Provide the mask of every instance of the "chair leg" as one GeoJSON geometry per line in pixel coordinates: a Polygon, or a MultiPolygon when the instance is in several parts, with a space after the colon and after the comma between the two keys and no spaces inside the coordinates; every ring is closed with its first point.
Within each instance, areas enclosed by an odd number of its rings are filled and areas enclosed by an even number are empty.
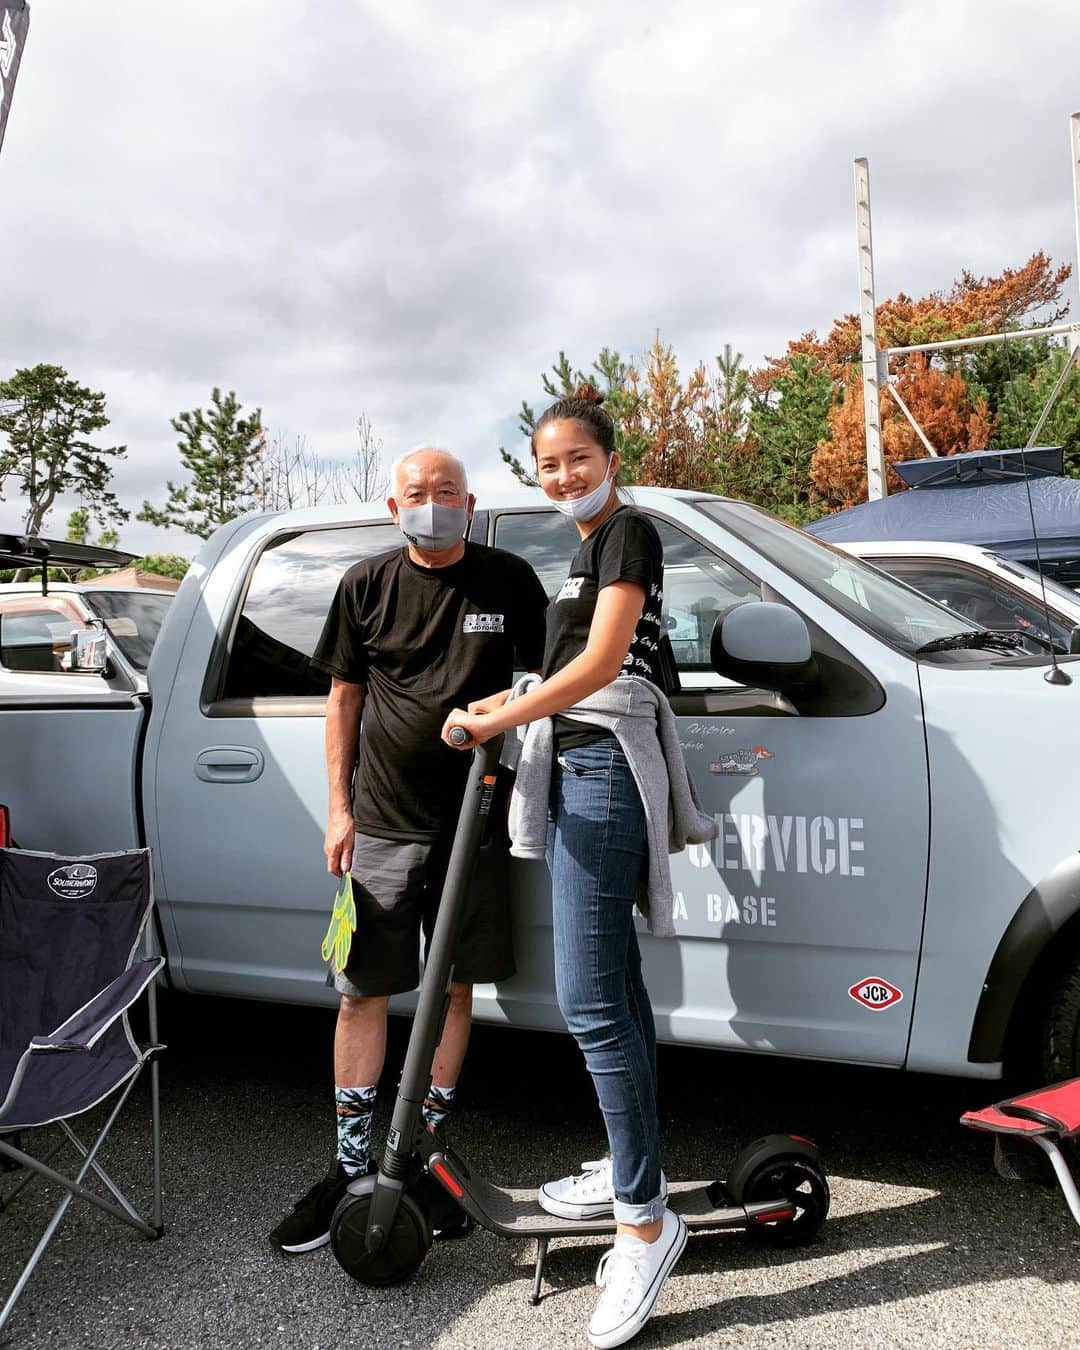
{"type": "Polygon", "coordinates": [[[65,1213],[75,1192],[69,1191],[62,1199],[29,1259],[24,1267],[14,1287],[0,1312],[0,1334],[8,1321],[23,1290],[50,1241],[65,1213]]]}
{"type": "Polygon", "coordinates": [[[1040,1148],[1050,1160],[1068,1206],[1075,1221],[1080,1225],[1080,1194],[1065,1157],[1055,1142],[1043,1136],[1034,1136],[1031,1142],[1040,1148]]]}
{"type": "MultiPolygon", "coordinates": [[[[0,1212],[4,1211],[21,1191],[32,1181],[36,1179],[37,1173],[21,1167],[21,1164],[12,1161],[5,1156],[0,1156],[0,1164],[4,1164],[12,1170],[22,1170],[26,1173],[7,1194],[0,1198],[0,1212]]],[[[62,1149],[65,1141],[62,1137],[40,1161],[47,1163],[62,1149]]],[[[18,1149],[21,1145],[21,1136],[17,1134],[12,1137],[16,1140],[14,1147],[18,1149]]]]}
{"type": "Polygon", "coordinates": [[[8,1156],[64,1187],[66,1191],[44,1232],[0,1311],[0,1333],[7,1323],[22,1292],[64,1215],[72,1198],[77,1195],[124,1222],[135,1227],[151,1238],[158,1236],[155,1230],[143,1221],[130,1215],[83,1186],[82,1182],[94,1164],[94,1158],[127,1100],[138,1077],[134,1073],[110,1112],[105,1124],[86,1153],[81,1166],[74,1179],[63,1176],[36,1159],[0,1141],[0,1149],[8,1156]]]}
{"type": "MultiPolygon", "coordinates": [[[[152,1223],[159,1237],[163,1234],[163,1218],[161,1168],[160,1097],[158,1054],[160,1050],[157,996],[157,978],[147,988],[148,1029],[151,1043],[156,1047],[150,1058],[151,1096],[152,1165],[153,1179],[152,1223]]],[[[147,956],[154,955],[154,943],[158,937],[161,923],[159,911],[155,908],[154,912],[157,928],[147,932],[147,956]]],[[[163,940],[159,950],[164,951],[163,940]]]]}
{"type": "Polygon", "coordinates": [[[138,1218],[133,1218],[121,1208],[84,1187],[81,1183],[131,1090],[135,1079],[132,1077],[101,1131],[88,1151],[84,1164],[74,1179],[57,1172],[34,1157],[14,1148],[0,1139],[0,1152],[36,1173],[46,1177],[62,1187],[123,1222],[135,1227],[147,1237],[158,1237],[156,1231],[144,1221],[138,1218]]]}
{"type": "MultiPolygon", "coordinates": [[[[0,1158],[0,1172],[18,1170],[18,1165],[5,1158],[0,1158]]],[[[16,1148],[21,1147],[21,1137],[20,1132],[16,1131],[11,1134],[16,1148]]]]}
{"type": "MultiPolygon", "coordinates": [[[[141,1217],[121,1189],[115,1184],[104,1170],[97,1162],[93,1161],[91,1165],[93,1173],[109,1191],[130,1217],[138,1221],[141,1217]]],[[[65,1120],[61,1120],[57,1122],[75,1148],[84,1159],[87,1154],[87,1149],[65,1120]]]]}
{"type": "Polygon", "coordinates": [[[153,1193],[151,1221],[158,1236],[163,1234],[163,1220],[161,1158],[159,1068],[157,1056],[153,1055],[150,1066],[153,1193]]]}

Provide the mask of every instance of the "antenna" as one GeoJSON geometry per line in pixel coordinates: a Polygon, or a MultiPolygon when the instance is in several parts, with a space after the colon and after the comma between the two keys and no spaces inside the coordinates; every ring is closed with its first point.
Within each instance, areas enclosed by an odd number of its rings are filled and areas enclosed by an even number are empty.
{"type": "MultiPolygon", "coordinates": [[[[1036,568],[1039,574],[1041,595],[1048,636],[1052,633],[1052,628],[1026,456],[1027,450],[1032,448],[1067,381],[1080,352],[1080,337],[1073,331],[1069,336],[1069,350],[1061,372],[1036,424],[1020,452],[1035,551],[1036,568]]],[[[1080,267],[1080,112],[1070,118],[1070,135],[1077,237],[1078,265],[1080,267]]],[[[1051,635],[1050,642],[1050,668],[1044,675],[1046,682],[1056,685],[1070,685],[1073,678],[1059,666],[1051,635]]],[[[1006,341],[1005,352],[1015,416],[1016,410],[1016,397],[1009,348],[1006,341]]],[[[1006,327],[1003,314],[1002,330],[1006,327]]]]}
{"type": "MultiPolygon", "coordinates": [[[[1045,682],[1056,685],[1068,685],[1072,683],[1072,677],[1059,666],[1052,636],[1053,630],[1042,563],[1026,456],[1027,450],[1032,447],[1030,439],[1028,444],[1021,448],[1021,459],[1035,551],[1036,568],[1039,575],[1041,596],[1049,643],[1050,668],[1044,675],[1045,682]]],[[[1016,399],[1008,343],[1005,347],[1007,367],[1009,371],[1009,383],[1014,403],[1014,413],[1016,399]]]]}

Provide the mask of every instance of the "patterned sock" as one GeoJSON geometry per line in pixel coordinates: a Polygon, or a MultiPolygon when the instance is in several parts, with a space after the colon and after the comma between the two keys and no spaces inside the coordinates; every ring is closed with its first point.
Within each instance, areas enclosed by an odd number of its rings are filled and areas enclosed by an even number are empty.
{"type": "Polygon", "coordinates": [[[351,1087],[335,1087],[337,1130],[337,1158],[351,1178],[366,1173],[370,1159],[370,1141],[372,1118],[378,1085],[351,1087]]]}
{"type": "Polygon", "coordinates": [[[431,1084],[422,1108],[422,1116],[425,1124],[430,1128],[435,1128],[442,1125],[451,1111],[456,1090],[456,1085],[445,1087],[441,1087],[431,1084]]]}

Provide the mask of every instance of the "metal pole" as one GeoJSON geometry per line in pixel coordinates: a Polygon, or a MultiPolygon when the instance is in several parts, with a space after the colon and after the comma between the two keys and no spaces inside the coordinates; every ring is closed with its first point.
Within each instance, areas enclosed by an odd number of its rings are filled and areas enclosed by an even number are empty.
{"type": "MultiPolygon", "coordinates": [[[[151,1051],[150,1069],[151,1103],[152,1196],[151,1222],[156,1232],[162,1236],[162,1176],[161,1155],[159,1051],[155,1049],[151,1051]]],[[[151,1046],[159,1046],[159,1036],[156,988],[160,972],[156,972],[147,989],[148,1031],[151,1046]]],[[[159,955],[157,948],[157,929],[155,923],[148,919],[146,926],[146,953],[148,957],[159,955]]],[[[156,915],[156,900],[152,898],[152,914],[156,915]]],[[[151,859],[151,889],[153,863],[151,859]]]]}
{"type": "MultiPolygon", "coordinates": [[[[1070,120],[1072,161],[1077,249],[1077,266],[1074,276],[1080,290],[1080,111],[1073,114],[1070,120]]],[[[1080,327],[1070,335],[1070,347],[1074,355],[1080,350],[1080,327]]]]}
{"type": "Polygon", "coordinates": [[[878,348],[877,344],[868,160],[858,157],[854,162],[857,229],[859,299],[868,493],[869,501],[887,496],[886,476],[882,445],[879,394],[878,348]]]}
{"type": "MultiPolygon", "coordinates": [[[[1069,325],[1069,353],[1053,389],[1048,398],[1040,416],[1027,441],[1025,449],[1031,449],[1037,441],[1074,367],[1080,365],[1080,324],[1069,325]]],[[[1080,287],[1080,113],[1072,115],[1070,122],[1072,161],[1077,243],[1077,282],[1080,287]]]]}
{"type": "Polygon", "coordinates": [[[1050,394],[1039,418],[1030,435],[1024,448],[1026,450],[1033,448],[1045,425],[1068,379],[1080,353],[1080,347],[1073,346],[1070,350],[1054,387],[1050,394]]]}
{"type": "Polygon", "coordinates": [[[886,383],[885,387],[897,404],[901,411],[916,433],[931,457],[939,457],[939,453],[929,440],[908,408],[895,385],[891,383],[886,383]]]}
{"type": "Polygon", "coordinates": [[[956,348],[969,347],[1009,340],[1026,340],[1036,336],[1060,334],[1070,334],[1080,343],[1080,323],[1070,322],[1035,328],[1023,328],[1008,330],[981,336],[946,340],[883,349],[882,355],[886,356],[916,352],[930,352],[956,348]]]}

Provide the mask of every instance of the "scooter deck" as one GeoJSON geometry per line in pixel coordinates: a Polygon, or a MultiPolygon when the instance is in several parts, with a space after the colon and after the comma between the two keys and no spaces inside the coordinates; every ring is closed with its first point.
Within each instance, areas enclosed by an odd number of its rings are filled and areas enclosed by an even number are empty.
{"type": "MultiPolygon", "coordinates": [[[[616,1222],[610,1214],[590,1219],[570,1219],[550,1214],[538,1205],[536,1188],[503,1188],[475,1176],[468,1180],[468,1191],[490,1223],[506,1235],[536,1238],[613,1233],[616,1222]]],[[[673,1181],[669,1183],[668,1206],[679,1213],[690,1229],[740,1227],[747,1224],[746,1210],[730,1203],[717,1206],[707,1194],[714,1181],[673,1181]]]]}

